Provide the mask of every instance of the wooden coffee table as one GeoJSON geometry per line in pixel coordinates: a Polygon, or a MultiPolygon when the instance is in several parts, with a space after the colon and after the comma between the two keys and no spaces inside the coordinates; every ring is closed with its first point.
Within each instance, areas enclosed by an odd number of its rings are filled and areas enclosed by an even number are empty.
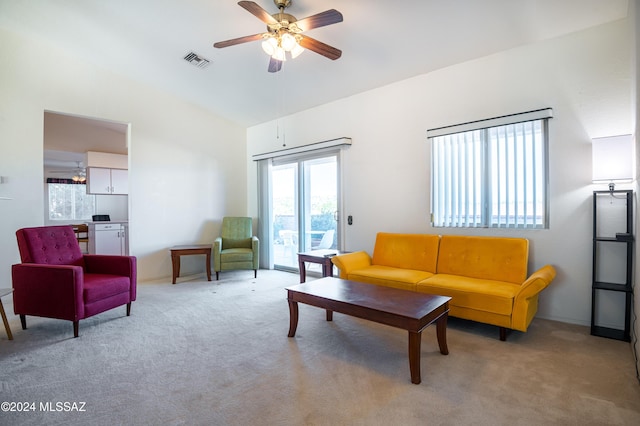
{"type": "Polygon", "coordinates": [[[333,265],[330,258],[341,253],[336,250],[322,249],[324,250],[316,250],[298,253],[298,258],[300,279],[300,283],[304,283],[306,280],[306,273],[305,262],[315,263],[322,265],[322,277],[333,277],[333,265]]]}
{"type": "Polygon", "coordinates": [[[205,266],[208,281],[211,281],[211,260],[212,244],[199,244],[197,245],[186,245],[174,246],[170,248],[172,264],[172,284],[176,284],[176,280],[180,273],[180,257],[184,255],[200,255],[198,254],[206,255],[205,266]]]}
{"type": "Polygon", "coordinates": [[[429,325],[436,321],[438,343],[441,354],[447,355],[446,330],[450,297],[431,295],[370,284],[327,277],[307,283],[287,287],[290,316],[290,325],[288,337],[295,337],[298,320],[298,302],[326,309],[326,320],[331,322],[333,311],[407,330],[409,339],[409,364],[412,383],[417,384],[421,383],[420,363],[421,341],[421,333],[429,325]]]}

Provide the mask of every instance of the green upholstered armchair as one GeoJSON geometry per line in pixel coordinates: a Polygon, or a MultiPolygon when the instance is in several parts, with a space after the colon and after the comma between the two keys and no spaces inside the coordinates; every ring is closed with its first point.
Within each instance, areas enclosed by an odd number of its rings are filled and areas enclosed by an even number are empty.
{"type": "Polygon", "coordinates": [[[257,277],[257,270],[259,267],[259,239],[252,235],[252,219],[249,217],[223,217],[221,236],[215,239],[213,248],[214,268],[216,275],[216,280],[219,280],[219,272],[225,270],[254,269],[254,277],[257,277]]]}

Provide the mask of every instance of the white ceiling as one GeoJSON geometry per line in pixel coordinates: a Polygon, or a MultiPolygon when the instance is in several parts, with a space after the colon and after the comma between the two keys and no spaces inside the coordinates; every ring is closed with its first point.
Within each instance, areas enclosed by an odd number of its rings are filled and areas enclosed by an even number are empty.
{"type": "MultiPolygon", "coordinates": [[[[628,0],[323,0],[294,0],[287,12],[300,19],[333,8],[343,13],[344,22],[311,30],[305,34],[343,50],[342,57],[334,62],[311,51],[285,63],[282,72],[273,74],[267,72],[268,57],[263,52],[258,41],[221,49],[212,48],[215,42],[266,31],[262,22],[231,0],[0,0],[0,28],[41,38],[62,48],[79,58],[133,79],[159,88],[196,103],[221,116],[245,126],[250,126],[417,75],[521,45],[559,36],[626,17],[628,9],[628,0]],[[206,68],[200,69],[181,59],[191,51],[213,62],[206,68]]],[[[254,0],[271,14],[278,11],[272,0],[254,0]]]]}

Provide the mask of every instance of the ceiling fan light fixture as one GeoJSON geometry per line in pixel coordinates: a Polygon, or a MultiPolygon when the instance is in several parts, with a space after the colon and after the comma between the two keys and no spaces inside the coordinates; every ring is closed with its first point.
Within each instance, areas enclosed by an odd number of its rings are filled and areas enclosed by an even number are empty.
{"type": "Polygon", "coordinates": [[[297,42],[290,52],[292,58],[295,58],[305,51],[305,49],[301,47],[297,42]]]}
{"type": "Polygon", "coordinates": [[[281,36],[281,42],[280,44],[282,48],[286,51],[292,51],[292,49],[294,49],[297,44],[296,40],[294,36],[287,32],[281,36]]]}
{"type": "Polygon", "coordinates": [[[278,46],[272,56],[272,58],[281,61],[286,61],[286,59],[285,50],[281,47],[278,46]]]}
{"type": "Polygon", "coordinates": [[[312,38],[301,34],[312,29],[338,23],[343,21],[343,16],[338,10],[331,9],[312,15],[300,20],[283,11],[292,4],[292,0],[273,0],[278,8],[280,13],[271,14],[253,1],[241,1],[237,4],[267,25],[267,32],[260,34],[255,34],[214,43],[214,47],[223,48],[262,39],[262,48],[270,57],[268,71],[272,73],[280,71],[282,67],[282,62],[286,60],[286,52],[289,52],[290,59],[297,58],[306,48],[331,60],[335,60],[341,57],[342,51],[312,38]],[[299,43],[304,43],[304,49],[299,43]]]}
{"type": "Polygon", "coordinates": [[[270,56],[273,56],[276,51],[278,47],[278,43],[275,37],[270,37],[268,38],[262,42],[262,47],[265,53],[266,53],[270,56]]]}

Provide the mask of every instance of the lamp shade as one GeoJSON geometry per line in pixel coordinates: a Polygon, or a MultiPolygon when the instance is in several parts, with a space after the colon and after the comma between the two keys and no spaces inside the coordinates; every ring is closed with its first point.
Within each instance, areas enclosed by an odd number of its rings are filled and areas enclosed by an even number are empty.
{"type": "Polygon", "coordinates": [[[281,47],[286,51],[291,51],[297,44],[296,40],[292,35],[288,33],[284,33],[281,38],[281,47]]]}
{"type": "Polygon", "coordinates": [[[635,166],[634,168],[635,158],[633,139],[631,135],[616,136],[599,138],[592,139],[592,179],[594,183],[603,182],[616,182],[625,181],[629,182],[634,180],[635,166]]]}
{"type": "Polygon", "coordinates": [[[277,47],[272,55],[272,58],[281,61],[286,61],[286,56],[285,51],[283,48],[279,47],[277,47]]]}
{"type": "Polygon", "coordinates": [[[278,46],[277,44],[277,40],[273,37],[269,37],[269,38],[263,41],[262,43],[262,47],[265,52],[266,53],[270,56],[274,54],[275,51],[278,46]]]}
{"type": "Polygon", "coordinates": [[[301,47],[297,42],[291,52],[290,51],[292,58],[295,58],[301,54],[305,49],[301,47]]]}

